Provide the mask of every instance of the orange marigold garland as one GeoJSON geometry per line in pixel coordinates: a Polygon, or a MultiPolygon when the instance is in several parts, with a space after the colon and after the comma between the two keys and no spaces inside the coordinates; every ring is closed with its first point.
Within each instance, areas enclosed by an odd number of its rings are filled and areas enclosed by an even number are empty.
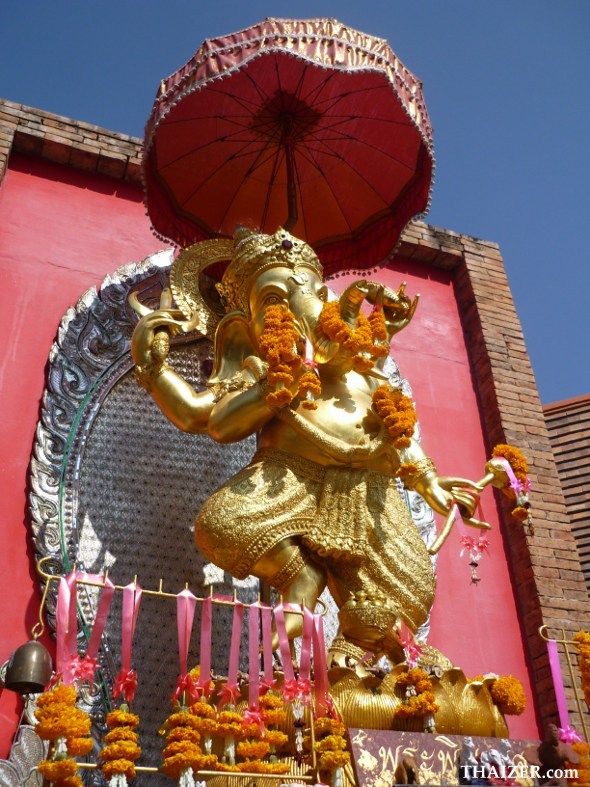
{"type": "Polygon", "coordinates": [[[218,724],[216,718],[216,710],[210,703],[200,699],[189,708],[190,713],[195,717],[194,729],[200,734],[205,754],[211,754],[213,737],[217,732],[218,724]]]}
{"type": "Polygon", "coordinates": [[[55,787],[82,787],[82,782],[77,773],[78,765],[71,757],[89,753],[92,749],[94,743],[89,736],[91,721],[88,715],[76,706],[77,695],[74,686],[58,685],[41,695],[37,701],[38,709],[35,713],[38,723],[34,729],[39,737],[51,743],[51,759],[42,761],[39,766],[39,770],[43,777],[55,787]]]}
{"type": "Polygon", "coordinates": [[[590,746],[585,742],[576,742],[571,745],[573,749],[581,759],[579,765],[575,765],[566,760],[565,767],[568,769],[573,769],[578,775],[572,780],[567,781],[574,787],[590,787],[590,746]]]}
{"type": "Polygon", "coordinates": [[[507,444],[498,444],[492,449],[492,457],[500,457],[506,459],[509,463],[516,478],[525,487],[528,480],[528,464],[521,450],[514,446],[507,444]]]}
{"type": "Polygon", "coordinates": [[[372,395],[373,405],[377,413],[383,420],[389,435],[392,439],[396,449],[409,448],[417,420],[417,416],[411,399],[402,393],[400,389],[393,388],[388,385],[380,385],[372,395]]]}
{"type": "MultiPolygon", "coordinates": [[[[244,738],[243,717],[233,710],[225,710],[218,713],[217,724],[217,735],[224,739],[224,748],[223,763],[232,767],[236,765],[235,759],[236,747],[236,742],[244,738]]],[[[229,705],[225,707],[230,708],[234,706],[229,705]]]]}
{"type": "Polygon", "coordinates": [[[389,350],[389,345],[385,318],[382,309],[376,305],[368,318],[372,333],[374,343],[371,352],[373,358],[387,357],[389,350]]]}
{"type": "Polygon", "coordinates": [[[263,330],[259,340],[259,346],[262,357],[268,362],[269,366],[267,377],[268,383],[274,390],[267,394],[266,399],[267,403],[274,407],[281,407],[291,403],[293,395],[288,388],[294,381],[294,371],[301,366],[302,360],[299,355],[297,345],[300,340],[300,336],[295,326],[295,318],[292,312],[284,306],[272,304],[265,309],[263,330]]]}
{"type": "Polygon", "coordinates": [[[217,764],[217,756],[210,754],[204,754],[200,746],[201,736],[197,729],[198,723],[197,717],[189,712],[184,706],[179,710],[175,710],[167,719],[164,727],[168,729],[166,740],[166,745],[163,752],[163,760],[162,771],[168,776],[179,781],[180,787],[194,787],[194,781],[193,772],[202,769],[214,769],[217,764]]]}
{"type": "Polygon", "coordinates": [[[425,670],[414,668],[396,676],[396,685],[405,689],[405,700],[403,704],[397,707],[394,717],[398,719],[423,718],[426,731],[434,731],[434,715],[439,709],[434,697],[432,682],[425,670]]]}
{"type": "Polygon", "coordinates": [[[492,458],[501,458],[507,461],[514,476],[510,483],[510,487],[506,487],[505,492],[516,497],[516,505],[512,511],[512,515],[519,521],[527,524],[530,535],[534,535],[534,528],[529,499],[530,483],[528,476],[528,463],[522,451],[516,447],[508,444],[497,444],[492,451],[492,458]]]}
{"type": "MultiPolygon", "coordinates": [[[[341,317],[339,301],[332,301],[324,304],[318,322],[318,331],[327,338],[338,343],[353,354],[353,368],[359,372],[369,371],[373,366],[374,359],[387,354],[388,348],[383,352],[381,343],[375,344],[374,326],[380,334],[380,317],[367,318],[363,313],[359,312],[355,328],[350,328],[341,317]]],[[[385,330],[385,339],[387,334],[385,330]]]]}
{"type": "Polygon", "coordinates": [[[344,736],[345,729],[343,724],[334,719],[326,717],[322,717],[315,720],[314,725],[314,731],[316,740],[314,748],[319,756],[319,766],[320,770],[331,772],[331,784],[335,787],[343,783],[343,769],[350,761],[350,756],[344,736]]]}
{"type": "Polygon", "coordinates": [[[265,723],[269,718],[274,723],[279,723],[286,718],[282,699],[275,695],[268,693],[260,698],[261,722],[246,722],[241,714],[233,710],[223,710],[218,715],[218,727],[217,734],[223,738],[225,746],[223,762],[218,764],[217,769],[224,771],[261,774],[284,774],[290,771],[290,762],[279,762],[274,751],[282,747],[288,740],[288,736],[280,731],[267,729],[265,723]],[[235,758],[236,753],[243,761],[236,763],[235,758]],[[269,760],[264,759],[270,755],[269,760]]]}
{"type": "Polygon", "coordinates": [[[268,726],[278,726],[284,723],[286,719],[286,712],[284,708],[284,703],[281,697],[275,694],[270,692],[260,697],[260,706],[264,723],[268,726]]]}
{"type": "Polygon", "coordinates": [[[526,696],[521,682],[515,677],[510,675],[500,677],[495,680],[490,687],[490,691],[493,701],[504,715],[520,715],[526,710],[526,696]]]}
{"type": "Polygon", "coordinates": [[[581,683],[586,703],[590,708],[590,632],[582,630],[575,634],[573,638],[578,650],[578,663],[581,675],[581,683]]]}
{"type": "Polygon", "coordinates": [[[318,409],[315,400],[321,393],[321,384],[317,374],[311,367],[306,368],[300,379],[298,395],[303,398],[302,406],[306,409],[313,410],[318,409]]]}
{"type": "Polygon", "coordinates": [[[141,749],[138,745],[138,734],[134,731],[139,723],[139,717],[131,713],[127,705],[123,704],[120,708],[108,714],[106,719],[106,723],[110,730],[105,737],[105,744],[100,754],[101,763],[100,767],[105,777],[109,782],[109,787],[125,787],[128,781],[136,777],[135,762],[141,754],[141,749]]]}
{"type": "MultiPolygon", "coordinates": [[[[288,742],[288,735],[282,731],[275,728],[284,723],[286,719],[286,712],[284,708],[284,701],[281,697],[269,691],[268,693],[260,697],[260,707],[265,728],[262,737],[262,741],[266,742],[269,746],[270,754],[270,763],[275,763],[277,767],[286,763],[278,763],[276,755],[284,749],[288,742]]],[[[275,772],[279,773],[288,771],[275,770],[269,772],[275,772]]]]}

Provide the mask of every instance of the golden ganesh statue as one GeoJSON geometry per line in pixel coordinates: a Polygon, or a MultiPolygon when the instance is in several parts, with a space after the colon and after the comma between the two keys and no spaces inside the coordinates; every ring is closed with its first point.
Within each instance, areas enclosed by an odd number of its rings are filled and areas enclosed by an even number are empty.
{"type": "MultiPolygon", "coordinates": [[[[435,511],[447,516],[456,502],[469,525],[486,526],[471,519],[477,503],[479,487],[467,480],[439,477],[433,464],[412,436],[416,417],[410,400],[389,384],[382,370],[392,336],[409,324],[418,302],[405,296],[403,284],[396,293],[363,279],[354,283],[335,301],[329,302],[319,259],[308,245],[280,228],[270,237],[240,227],[233,240],[206,240],[181,252],[171,271],[171,287],[180,310],[174,309],[166,290],[159,310],[151,312],[134,302],[144,315],[133,334],[132,351],[138,380],[150,393],[165,415],[184,432],[207,433],[216,441],[231,444],[256,433],[259,447],[250,464],[211,495],[196,518],[195,541],[205,558],[241,580],[251,573],[276,589],[285,601],[313,607],[326,585],[339,608],[340,631],[332,650],[332,665],[358,658],[367,651],[387,654],[395,662],[404,659],[397,631],[402,620],[414,634],[427,617],[433,601],[435,578],[429,553],[397,489],[396,474],[402,477],[406,486],[417,491],[435,511]],[[198,287],[202,270],[223,260],[231,260],[217,286],[226,313],[215,328],[214,369],[205,391],[198,393],[166,363],[170,334],[197,329],[211,335],[214,317],[198,287]],[[369,318],[360,310],[364,300],[374,307],[369,318]]],[[[286,621],[290,638],[300,635],[301,617],[291,613],[286,621]]]]}

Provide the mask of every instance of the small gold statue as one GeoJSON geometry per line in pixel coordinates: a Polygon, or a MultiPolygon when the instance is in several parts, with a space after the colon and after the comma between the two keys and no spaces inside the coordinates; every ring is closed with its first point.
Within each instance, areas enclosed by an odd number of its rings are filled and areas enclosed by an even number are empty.
{"type": "MultiPolygon", "coordinates": [[[[413,633],[426,619],[433,601],[435,579],[428,551],[397,489],[395,477],[403,466],[405,485],[417,491],[435,511],[448,516],[456,503],[470,525],[486,526],[472,519],[480,489],[465,479],[439,477],[434,466],[415,439],[390,437],[397,416],[381,417],[375,406],[377,389],[389,396],[382,368],[393,335],[410,323],[419,299],[409,300],[401,286],[397,293],[362,279],[349,286],[336,303],[327,305],[328,295],[318,257],[308,245],[279,228],[273,236],[263,235],[241,228],[233,240],[202,241],[179,254],[171,273],[171,288],[180,310],[174,310],[166,290],[159,310],[149,312],[135,301],[133,306],[144,315],[136,328],[131,346],[137,377],[169,419],[185,432],[206,433],[221,443],[233,443],[255,433],[259,447],[251,463],[209,497],[196,519],[195,540],[205,558],[241,580],[251,573],[275,588],[286,602],[313,606],[327,585],[340,611],[340,654],[386,653],[397,662],[403,651],[393,630],[403,621],[413,633]],[[198,393],[166,362],[170,333],[195,329],[214,337],[214,369],[206,391],[198,393]],[[199,288],[203,271],[211,264],[230,259],[218,289],[226,313],[219,321],[199,288]],[[373,305],[381,324],[381,335],[360,309],[364,300],[373,305]]],[[[290,638],[301,633],[301,617],[289,614],[287,624],[290,638]]]]}

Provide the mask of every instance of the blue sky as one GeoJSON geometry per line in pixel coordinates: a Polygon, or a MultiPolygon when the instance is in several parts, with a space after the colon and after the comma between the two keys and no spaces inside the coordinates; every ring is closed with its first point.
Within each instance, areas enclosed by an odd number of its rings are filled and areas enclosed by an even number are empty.
{"type": "Polygon", "coordinates": [[[590,393],[590,355],[587,345],[590,334],[589,177],[590,78],[589,67],[590,1],[581,0],[429,0],[341,2],[187,2],[183,0],[104,0],[100,3],[32,0],[28,3],[9,3],[3,12],[3,32],[0,53],[0,97],[140,137],[160,80],[186,62],[204,38],[234,31],[266,17],[335,17],[351,26],[385,38],[405,64],[423,80],[428,109],[434,126],[437,178],[428,222],[499,243],[544,404],[590,393]]]}

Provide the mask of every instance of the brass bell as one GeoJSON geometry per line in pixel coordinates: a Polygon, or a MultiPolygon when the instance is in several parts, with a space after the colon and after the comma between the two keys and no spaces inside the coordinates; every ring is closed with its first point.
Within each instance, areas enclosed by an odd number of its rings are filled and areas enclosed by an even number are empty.
{"type": "Polygon", "coordinates": [[[6,688],[21,694],[42,693],[52,677],[52,664],[51,657],[47,649],[37,640],[33,639],[19,647],[13,652],[7,666],[4,684],[6,688]]]}

